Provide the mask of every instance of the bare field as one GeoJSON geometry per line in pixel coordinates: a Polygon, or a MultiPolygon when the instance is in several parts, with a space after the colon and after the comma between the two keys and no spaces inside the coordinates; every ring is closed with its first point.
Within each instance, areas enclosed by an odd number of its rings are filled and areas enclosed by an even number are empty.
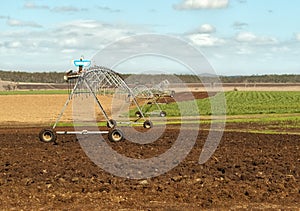
{"type": "MultiPolygon", "coordinates": [[[[1,107],[0,112],[0,119],[1,125],[18,125],[30,124],[28,125],[37,124],[48,124],[54,123],[65,103],[68,98],[68,95],[59,94],[61,95],[5,95],[0,96],[0,103],[1,107]]],[[[67,122],[72,122],[72,104],[69,104],[63,116],[62,121],[67,122]]],[[[101,101],[106,109],[111,106],[111,97],[107,96],[101,96],[101,101]]]]}
{"type": "MultiPolygon", "coordinates": [[[[262,128],[261,124],[228,124],[219,146],[214,155],[204,165],[199,165],[198,160],[204,143],[208,134],[208,130],[200,130],[194,147],[185,159],[169,172],[159,176],[142,180],[134,180],[122,178],[112,175],[94,164],[86,155],[77,140],[76,136],[70,135],[59,135],[57,145],[43,143],[38,140],[38,133],[44,126],[54,122],[67,99],[69,95],[9,95],[0,97],[0,157],[0,210],[142,210],[196,210],[215,209],[228,210],[275,209],[300,210],[300,136],[289,134],[263,134],[243,132],[231,132],[231,128],[242,131],[249,128],[262,128]]],[[[167,125],[163,134],[153,143],[145,145],[134,143],[129,140],[109,144],[115,151],[128,157],[139,159],[157,156],[167,151],[174,143],[181,129],[179,125],[167,125]]],[[[70,104],[64,114],[62,121],[72,121],[72,104],[70,104]]],[[[111,96],[101,96],[100,101],[108,108],[111,104],[111,96]]],[[[74,128],[59,127],[64,130],[71,130],[74,128]]],[[[286,130],[283,125],[279,125],[281,131],[286,130]]],[[[189,133],[192,128],[189,128],[182,132],[189,133]]],[[[108,140],[105,134],[102,140],[108,140]]]]}
{"type": "MultiPolygon", "coordinates": [[[[37,124],[48,124],[54,123],[57,117],[69,96],[66,94],[54,94],[44,95],[38,94],[40,95],[0,95],[0,125],[14,125],[18,124],[23,125],[30,124],[28,125],[37,124]]],[[[232,91],[236,89],[240,91],[300,91],[300,86],[268,86],[262,87],[258,86],[254,87],[236,86],[225,86],[223,91],[232,91]]],[[[206,89],[192,86],[188,88],[190,89],[196,99],[200,99],[208,97],[206,89]]],[[[112,95],[98,96],[98,97],[105,110],[109,112],[111,111],[112,99],[112,95]]],[[[62,120],[64,122],[71,122],[73,118],[72,115],[72,104],[69,104],[64,114],[62,120]]],[[[179,88],[175,88],[176,95],[181,95],[176,99],[187,100],[192,100],[186,97],[186,89],[182,90],[179,88]]],[[[161,99],[158,101],[164,103],[175,101],[171,98],[161,99]]],[[[95,109],[99,118],[101,115],[99,109],[95,109]]],[[[140,105],[146,102],[142,99],[140,105]]],[[[84,96],[81,97],[84,104],[84,96]]],[[[214,89],[209,90],[213,93],[214,89]]]]}
{"type": "MultiPolygon", "coordinates": [[[[299,146],[300,136],[292,135],[273,135],[232,132],[225,132],[217,151],[207,163],[199,165],[198,161],[201,150],[209,131],[199,131],[196,143],[186,159],[168,173],[152,178],[140,180],[121,178],[110,174],[94,164],[87,156],[74,136],[60,135],[58,145],[39,143],[37,135],[41,128],[34,128],[0,128],[0,210],[7,210],[134,210],[203,210],[207,209],[236,210],[258,210],[262,209],[275,210],[300,210],[300,161],[299,146]]],[[[146,145],[142,145],[128,141],[109,143],[111,147],[119,153],[137,159],[156,156],[168,150],[174,143],[179,132],[180,126],[168,126],[162,136],[156,142],[146,145]]]]}
{"type": "MultiPolygon", "coordinates": [[[[67,100],[69,96],[64,94],[51,94],[47,95],[0,95],[0,126],[11,125],[34,125],[39,124],[48,125],[55,122],[60,112],[67,100]]],[[[114,104],[123,103],[125,100],[114,98],[110,95],[99,95],[98,98],[105,111],[110,115],[112,108],[112,100],[114,104]]],[[[67,107],[60,122],[73,122],[72,109],[72,101],[67,107]]],[[[193,94],[196,99],[200,99],[208,97],[207,93],[197,92],[193,94]]],[[[104,120],[104,116],[101,116],[101,112],[97,106],[95,110],[98,119],[104,120]]],[[[187,97],[185,93],[180,93],[180,100],[191,100],[189,94],[187,97]]],[[[161,102],[174,102],[173,98],[168,97],[164,99],[160,99],[161,102]]],[[[79,100],[82,100],[82,105],[84,106],[86,98],[85,96],[78,96],[79,100]]],[[[145,103],[145,99],[139,99],[139,105],[143,105],[145,103]]]]}

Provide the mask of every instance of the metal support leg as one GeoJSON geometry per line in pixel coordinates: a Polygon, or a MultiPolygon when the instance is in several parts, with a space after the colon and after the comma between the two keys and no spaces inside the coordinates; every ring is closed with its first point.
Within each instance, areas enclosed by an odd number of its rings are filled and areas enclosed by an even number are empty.
{"type": "Polygon", "coordinates": [[[55,129],[55,128],[63,115],[64,112],[67,107],[73,96],[75,91],[79,85],[79,83],[82,81],[78,80],[69,96],[60,113],[55,123],[52,128],[55,129]]]}

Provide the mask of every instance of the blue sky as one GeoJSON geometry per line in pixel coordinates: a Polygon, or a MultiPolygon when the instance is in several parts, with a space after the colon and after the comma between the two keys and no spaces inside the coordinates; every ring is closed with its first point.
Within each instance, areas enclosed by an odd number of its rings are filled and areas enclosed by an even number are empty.
{"type": "Polygon", "coordinates": [[[64,71],[70,68],[71,60],[78,58],[83,54],[86,58],[90,58],[110,43],[128,36],[150,33],[175,36],[185,41],[201,51],[214,68],[217,74],[224,75],[280,74],[300,74],[300,25],[297,20],[299,15],[300,1],[296,0],[285,1],[279,0],[165,0],[139,0],[117,1],[91,0],[87,1],[67,0],[63,1],[53,0],[36,0],[30,1],[16,0],[2,2],[0,9],[0,49],[2,61],[0,69],[7,70],[42,71],[64,71]]]}

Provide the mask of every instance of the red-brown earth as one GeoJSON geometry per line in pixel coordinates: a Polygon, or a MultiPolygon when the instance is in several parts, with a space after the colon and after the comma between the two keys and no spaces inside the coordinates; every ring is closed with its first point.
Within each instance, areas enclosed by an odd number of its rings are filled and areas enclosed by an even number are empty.
{"type": "MultiPolygon", "coordinates": [[[[8,128],[2,127],[0,131],[0,209],[31,210],[115,210],[119,209],[126,210],[198,210],[216,208],[227,209],[250,209],[255,208],[286,209],[295,210],[300,208],[300,135],[272,135],[236,132],[225,132],[216,152],[205,164],[199,165],[198,160],[208,132],[200,130],[194,147],[188,155],[180,164],[170,171],[164,174],[153,178],[137,180],[118,177],[103,170],[92,162],[86,155],[74,135],[58,135],[58,144],[48,144],[38,141],[38,134],[41,128],[23,127],[24,128],[12,127],[8,128]]],[[[180,126],[168,126],[162,136],[154,143],[143,145],[125,141],[114,143],[109,143],[114,150],[129,157],[140,158],[157,156],[171,147],[177,136],[180,126]]],[[[104,136],[105,141],[108,137],[104,136]]]]}

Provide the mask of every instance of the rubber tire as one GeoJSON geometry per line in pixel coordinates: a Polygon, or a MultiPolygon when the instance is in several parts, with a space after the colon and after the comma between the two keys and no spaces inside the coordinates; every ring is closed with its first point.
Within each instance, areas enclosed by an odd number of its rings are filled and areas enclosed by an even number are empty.
{"type": "Polygon", "coordinates": [[[124,139],[124,135],[122,131],[119,129],[114,129],[110,131],[109,131],[108,135],[108,139],[112,142],[118,142],[123,140],[124,139]]]}
{"type": "Polygon", "coordinates": [[[153,127],[153,123],[149,120],[147,120],[143,123],[143,127],[147,129],[149,129],[153,127]]]}
{"type": "Polygon", "coordinates": [[[136,111],[135,113],[136,117],[140,117],[138,118],[142,117],[142,115],[140,111],[136,111]]]}
{"type": "Polygon", "coordinates": [[[55,142],[57,138],[57,136],[53,129],[45,129],[41,130],[39,134],[39,138],[41,142],[48,143],[55,142]]]}
{"type": "Polygon", "coordinates": [[[160,117],[166,117],[166,115],[167,115],[165,111],[161,111],[160,113],[160,117]]]}
{"type": "Polygon", "coordinates": [[[170,97],[173,98],[174,98],[175,94],[175,91],[173,89],[170,94],[170,97]]]}
{"type": "Polygon", "coordinates": [[[107,126],[108,128],[115,128],[117,124],[117,122],[115,120],[111,119],[109,120],[109,122],[107,122],[107,126]],[[109,123],[111,123],[109,124],[109,123]],[[112,124],[110,125],[110,124],[112,124]],[[111,126],[112,125],[112,126],[111,126]]]}

